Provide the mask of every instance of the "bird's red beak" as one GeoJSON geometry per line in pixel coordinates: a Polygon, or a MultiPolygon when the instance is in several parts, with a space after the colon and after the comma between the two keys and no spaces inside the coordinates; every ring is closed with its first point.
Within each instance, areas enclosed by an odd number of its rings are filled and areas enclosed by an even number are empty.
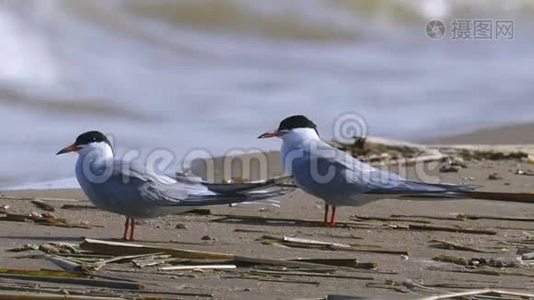
{"type": "Polygon", "coordinates": [[[78,146],[74,144],[73,144],[64,148],[55,154],[58,155],[63,154],[71,152],[76,152],[80,150],[81,148],[78,146]]]}
{"type": "Polygon", "coordinates": [[[276,130],[274,130],[261,134],[258,138],[258,139],[269,138],[276,137],[280,137],[281,135],[280,131],[276,130]]]}

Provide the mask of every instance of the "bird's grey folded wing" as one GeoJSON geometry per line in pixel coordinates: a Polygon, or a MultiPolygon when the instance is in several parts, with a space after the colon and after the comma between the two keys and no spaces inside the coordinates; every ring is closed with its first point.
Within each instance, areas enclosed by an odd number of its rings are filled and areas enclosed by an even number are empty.
{"type": "Polygon", "coordinates": [[[187,199],[192,195],[213,195],[214,193],[200,183],[196,182],[179,182],[165,175],[160,175],[149,171],[140,164],[116,159],[114,162],[112,180],[122,186],[128,185],[130,190],[135,189],[143,199],[161,205],[166,205],[177,204],[187,199]]]}
{"type": "Polygon", "coordinates": [[[193,206],[214,205],[258,201],[280,196],[286,193],[284,190],[279,189],[271,191],[255,191],[243,193],[221,193],[189,194],[187,197],[183,198],[181,194],[175,194],[172,186],[163,187],[155,185],[145,185],[141,190],[144,197],[151,200],[161,206],[193,206]]]}
{"type": "Polygon", "coordinates": [[[173,184],[178,182],[176,180],[168,176],[149,171],[142,165],[136,161],[127,161],[120,159],[113,159],[113,176],[122,176],[126,180],[130,179],[135,180],[139,180],[147,182],[151,182],[163,184],[173,184]]]}
{"type": "Polygon", "coordinates": [[[114,172],[113,176],[119,177],[123,180],[129,181],[129,185],[135,185],[140,196],[146,201],[162,206],[195,206],[224,204],[262,200],[282,195],[283,191],[279,189],[271,191],[259,191],[231,192],[217,193],[212,191],[202,183],[194,180],[182,180],[178,181],[165,175],[160,175],[147,171],[142,165],[116,160],[114,167],[114,172]]]}
{"type": "Polygon", "coordinates": [[[335,151],[331,150],[331,154],[327,156],[323,155],[311,155],[308,160],[317,160],[314,162],[305,162],[314,164],[323,174],[327,174],[331,169],[335,171],[336,176],[339,176],[338,181],[347,183],[350,188],[359,193],[366,192],[373,189],[382,188],[393,188],[399,185],[403,179],[397,174],[383,170],[378,169],[355,158],[343,151],[335,149],[335,151]]]}
{"type": "Polygon", "coordinates": [[[378,169],[355,158],[345,153],[339,154],[334,158],[326,158],[329,164],[336,167],[337,172],[339,172],[343,175],[347,182],[351,184],[356,191],[372,194],[420,194],[443,193],[460,193],[472,190],[477,187],[472,185],[436,184],[420,182],[406,179],[393,172],[378,169]]]}
{"type": "Polygon", "coordinates": [[[347,178],[353,182],[357,181],[357,184],[366,186],[365,193],[372,194],[380,194],[399,195],[408,194],[412,195],[417,194],[456,194],[471,191],[477,187],[473,185],[469,185],[441,183],[428,183],[405,179],[394,173],[378,169],[370,170],[363,175],[358,175],[358,171],[350,170],[346,170],[347,178]]]}

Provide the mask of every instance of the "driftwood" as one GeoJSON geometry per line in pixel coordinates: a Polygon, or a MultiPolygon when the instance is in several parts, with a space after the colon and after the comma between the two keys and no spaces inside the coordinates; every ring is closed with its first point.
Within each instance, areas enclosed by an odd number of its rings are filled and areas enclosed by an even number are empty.
{"type": "Polygon", "coordinates": [[[251,265],[265,265],[282,266],[294,268],[303,268],[324,269],[325,265],[317,263],[305,262],[290,260],[267,259],[239,256],[235,256],[235,262],[239,264],[239,263],[251,265]]]}
{"type": "Polygon", "coordinates": [[[114,242],[90,239],[85,239],[85,241],[80,244],[80,248],[98,253],[129,255],[137,255],[146,254],[163,253],[171,255],[174,257],[187,258],[195,259],[196,258],[225,259],[233,259],[233,255],[220,253],[216,253],[197,251],[180,249],[170,248],[164,248],[148,246],[132,243],[114,242]]]}
{"type": "Polygon", "coordinates": [[[202,209],[194,209],[181,213],[180,214],[180,215],[185,214],[202,215],[211,215],[211,210],[209,209],[204,209],[200,208],[202,209]]]}
{"type": "Polygon", "coordinates": [[[522,254],[521,259],[524,260],[533,260],[534,258],[534,252],[530,252],[522,254]]]}
{"type": "MultiPolygon", "coordinates": [[[[43,295],[53,294],[58,295],[81,296],[90,297],[112,297],[112,295],[107,295],[104,293],[96,291],[96,292],[88,288],[79,289],[79,287],[75,288],[79,290],[70,290],[66,288],[54,287],[46,287],[38,285],[35,285],[37,288],[32,287],[31,283],[23,285],[17,284],[16,282],[8,283],[8,280],[6,280],[0,284],[0,291],[11,291],[24,292],[25,295],[33,296],[34,294],[43,295]]],[[[4,295],[9,294],[0,292],[0,294],[4,295]]],[[[19,296],[23,293],[18,293],[19,296]]],[[[94,298],[99,299],[101,298],[94,298]]]]}
{"type": "Polygon", "coordinates": [[[198,270],[224,270],[235,269],[238,267],[235,265],[231,265],[227,264],[225,265],[197,265],[177,266],[162,267],[158,270],[165,271],[173,271],[198,270]]]}
{"type": "Polygon", "coordinates": [[[510,202],[529,203],[534,203],[534,194],[530,193],[515,193],[493,192],[471,191],[466,193],[466,197],[468,198],[486,200],[506,201],[510,202]]]}
{"type": "Polygon", "coordinates": [[[269,218],[258,216],[235,215],[229,214],[216,214],[213,216],[221,217],[217,219],[211,220],[211,222],[218,222],[235,220],[239,220],[252,223],[269,224],[289,224],[293,225],[314,226],[324,226],[325,223],[314,220],[302,220],[287,218],[269,218]]]}
{"type": "Polygon", "coordinates": [[[419,156],[424,156],[436,153],[440,153],[447,156],[454,155],[470,159],[490,159],[494,160],[498,159],[519,158],[528,157],[528,155],[534,153],[534,145],[473,145],[468,144],[446,145],[438,144],[424,145],[376,137],[366,137],[362,145],[333,143],[343,146],[345,149],[358,151],[357,147],[362,151],[369,152],[377,149],[384,153],[390,150],[400,153],[405,153],[416,154],[419,156]]]}
{"type": "Polygon", "coordinates": [[[439,151],[448,155],[456,155],[468,159],[480,159],[497,160],[502,159],[525,158],[530,154],[534,153],[534,145],[429,145],[428,148],[440,150],[439,151]]]}
{"type": "Polygon", "coordinates": [[[407,288],[412,291],[416,291],[418,290],[435,292],[439,290],[436,288],[421,284],[414,281],[410,279],[406,279],[400,284],[403,286],[407,288]]]}
{"type": "Polygon", "coordinates": [[[127,261],[142,258],[144,258],[153,255],[151,254],[138,254],[140,255],[135,255],[117,256],[107,259],[99,260],[95,262],[91,263],[88,263],[83,265],[83,269],[90,272],[95,272],[99,270],[107,264],[111,263],[115,263],[123,261],[127,261]]]}
{"type": "Polygon", "coordinates": [[[497,234],[497,232],[492,230],[480,229],[463,228],[455,227],[442,226],[426,225],[414,224],[410,224],[406,226],[408,227],[403,227],[400,226],[398,227],[410,230],[431,231],[437,231],[452,232],[472,234],[495,235],[497,234]]]}
{"type": "Polygon", "coordinates": [[[384,283],[380,283],[372,282],[366,284],[366,287],[378,288],[387,289],[391,289],[397,291],[397,292],[408,293],[411,291],[419,291],[417,290],[435,292],[439,291],[438,289],[425,285],[418,283],[410,279],[407,279],[402,282],[398,282],[390,279],[386,279],[384,283]]]}
{"type": "Polygon", "coordinates": [[[78,228],[89,229],[92,227],[86,224],[77,223],[79,224],[70,223],[65,219],[59,218],[47,213],[42,215],[33,213],[27,215],[19,214],[11,214],[7,213],[5,217],[0,217],[0,221],[24,222],[28,221],[32,221],[40,225],[61,227],[72,228],[78,228]]]}
{"type": "Polygon", "coordinates": [[[492,160],[528,158],[530,154],[534,153],[534,145],[423,145],[394,140],[375,137],[368,137],[355,139],[355,143],[349,144],[335,141],[331,142],[333,146],[348,152],[373,165],[400,164],[404,165],[434,161],[439,161],[451,156],[460,157],[466,159],[485,159],[492,160]]]}
{"type": "Polygon", "coordinates": [[[80,272],[59,271],[51,270],[33,270],[11,269],[6,269],[0,268],[0,274],[16,274],[20,275],[39,276],[49,277],[68,278],[85,278],[88,276],[80,272]]]}
{"type": "Polygon", "coordinates": [[[280,238],[281,237],[268,236],[264,236],[260,239],[267,244],[273,244],[273,241],[287,247],[303,248],[314,249],[331,250],[346,251],[359,252],[378,253],[383,254],[404,255],[408,255],[407,251],[398,250],[376,249],[367,249],[355,248],[353,245],[320,241],[316,240],[312,240],[285,236],[280,238]]]}
{"type": "Polygon", "coordinates": [[[322,264],[327,265],[347,267],[351,268],[360,269],[374,269],[378,267],[378,264],[373,262],[367,263],[358,262],[357,259],[333,259],[321,258],[309,259],[311,258],[306,259],[302,258],[303,259],[297,259],[293,261],[296,261],[314,263],[322,264]]]}
{"type": "MultiPolygon", "coordinates": [[[[534,222],[534,218],[519,217],[505,216],[492,216],[484,215],[462,214],[458,214],[454,216],[446,217],[448,216],[442,216],[420,215],[402,215],[394,214],[389,217],[396,218],[421,218],[425,219],[446,220],[458,221],[471,220],[480,220],[484,219],[489,220],[510,221],[527,222],[534,222]]],[[[534,198],[534,193],[533,196],[534,198]]]]}
{"type": "MultiPolygon", "coordinates": [[[[366,287],[371,288],[377,288],[391,290],[402,293],[408,293],[411,291],[410,290],[403,286],[398,284],[399,283],[390,283],[388,282],[384,283],[370,282],[366,284],[366,287]]],[[[330,297],[326,299],[335,299],[330,297]]],[[[343,299],[345,298],[340,298],[343,299]]]]}
{"type": "Polygon", "coordinates": [[[149,267],[151,266],[155,266],[168,263],[177,260],[169,255],[152,255],[152,254],[147,256],[134,259],[132,259],[132,261],[136,267],[141,268],[149,267]]]}
{"type": "MultiPolygon", "coordinates": [[[[471,258],[467,259],[467,258],[448,255],[440,255],[433,258],[436,261],[452,263],[460,265],[467,266],[474,268],[485,266],[496,268],[517,268],[521,265],[515,260],[498,259],[490,258],[471,258]]],[[[481,271],[486,272],[486,269],[481,271]]]]}
{"type": "Polygon", "coordinates": [[[265,239],[269,239],[280,240],[281,242],[285,242],[289,244],[293,243],[295,244],[308,245],[313,247],[314,246],[322,246],[336,248],[336,249],[351,248],[351,245],[332,242],[328,242],[316,240],[306,239],[294,237],[285,236],[281,238],[279,238],[271,236],[264,236],[261,238],[265,239]]]}
{"type": "Polygon", "coordinates": [[[436,270],[444,272],[463,273],[470,274],[478,274],[492,276],[522,276],[532,278],[534,278],[534,273],[530,272],[512,271],[504,269],[503,270],[493,269],[492,270],[484,269],[465,270],[461,269],[437,269],[433,268],[431,269],[436,270]]]}
{"type": "Polygon", "coordinates": [[[221,276],[221,278],[230,279],[244,279],[260,281],[280,283],[302,284],[315,285],[317,286],[321,284],[320,283],[316,281],[294,280],[285,279],[279,278],[281,276],[275,277],[271,275],[265,276],[267,275],[263,275],[257,274],[256,275],[245,273],[241,275],[229,275],[221,276]]]}
{"type": "MultiPolygon", "coordinates": [[[[43,287],[35,288],[27,286],[23,286],[12,284],[0,284],[0,290],[7,291],[11,291],[26,292],[23,294],[19,293],[15,294],[0,293],[0,295],[5,296],[9,299],[21,299],[16,297],[22,296],[26,296],[29,298],[21,298],[23,299],[34,300],[51,299],[82,300],[131,299],[132,296],[116,298],[112,295],[105,295],[107,294],[115,294],[118,291],[111,289],[108,293],[102,292],[101,288],[91,289],[75,287],[71,289],[65,288],[51,288],[43,287]],[[42,294],[46,298],[39,298],[42,294]]],[[[168,291],[142,289],[142,295],[157,294],[158,297],[146,297],[139,299],[162,299],[158,296],[162,295],[193,297],[213,298],[213,294],[200,293],[174,292],[168,291]]],[[[124,293],[131,293],[135,295],[139,294],[138,290],[121,289],[119,292],[124,293]]]]}
{"type": "Polygon", "coordinates": [[[38,275],[33,275],[21,274],[13,272],[7,273],[0,273],[0,278],[4,278],[20,280],[33,281],[47,282],[51,283],[68,284],[74,284],[88,286],[102,287],[118,289],[133,289],[138,290],[144,288],[140,283],[127,281],[120,281],[106,280],[86,278],[76,277],[73,278],[69,277],[61,277],[38,275]]]}
{"type": "MultiPolygon", "coordinates": [[[[267,218],[255,216],[229,215],[217,215],[223,217],[218,219],[212,220],[212,222],[218,222],[234,220],[240,220],[244,222],[267,224],[286,224],[308,226],[324,226],[324,223],[319,221],[299,220],[284,218],[267,218]]],[[[429,231],[435,231],[454,232],[472,234],[477,234],[494,235],[498,233],[493,230],[484,229],[466,228],[446,226],[437,226],[426,224],[393,224],[386,227],[389,229],[406,230],[429,231]]],[[[349,228],[384,229],[383,224],[369,224],[353,223],[339,222],[335,225],[339,227],[349,228]]]]}
{"type": "MultiPolygon", "coordinates": [[[[534,298],[534,294],[524,293],[513,292],[494,289],[483,289],[479,290],[461,292],[458,292],[441,295],[420,298],[420,300],[429,300],[452,299],[456,299],[462,297],[475,296],[479,295],[481,296],[485,295],[490,296],[501,296],[499,295],[527,298],[534,298]]],[[[506,297],[501,299],[507,299],[506,297]]]]}
{"type": "Polygon", "coordinates": [[[55,211],[55,207],[39,199],[34,199],[36,200],[31,200],[31,203],[35,205],[37,207],[43,210],[51,212],[55,211]]]}
{"type": "MultiPolygon", "coordinates": [[[[213,214],[221,218],[211,220],[211,222],[220,222],[237,223],[252,224],[275,225],[292,225],[296,226],[319,227],[325,227],[324,222],[316,220],[306,220],[290,218],[279,218],[267,217],[244,215],[222,214],[213,214]]],[[[376,227],[376,224],[364,224],[360,222],[337,222],[334,227],[347,228],[369,228],[376,227]]],[[[332,225],[328,225],[328,227],[332,227],[332,225]]]]}
{"type": "Polygon", "coordinates": [[[433,257],[432,260],[442,262],[451,263],[464,266],[467,266],[468,262],[468,259],[463,257],[454,256],[448,255],[438,255],[440,256],[433,257]]]}
{"type": "Polygon", "coordinates": [[[65,243],[58,243],[60,244],[52,243],[42,243],[44,244],[39,245],[38,249],[43,252],[50,254],[74,254],[79,253],[79,250],[73,245],[65,243]]]}
{"type": "Polygon", "coordinates": [[[82,271],[82,266],[78,263],[72,261],[59,256],[47,254],[43,254],[41,257],[45,258],[46,260],[51,262],[53,263],[64,270],[69,271],[82,271]]]}
{"type": "Polygon", "coordinates": [[[431,223],[430,221],[420,220],[409,220],[401,218],[397,218],[392,216],[388,217],[363,216],[358,215],[356,216],[351,216],[350,219],[354,221],[367,220],[374,220],[388,222],[409,222],[427,224],[431,223]]]}
{"type": "Polygon", "coordinates": [[[435,239],[434,239],[429,242],[433,243],[434,247],[438,248],[459,250],[475,252],[480,253],[496,253],[496,251],[485,250],[472,246],[461,244],[455,242],[443,240],[435,239]]]}
{"type": "Polygon", "coordinates": [[[252,270],[248,273],[255,274],[271,275],[294,276],[316,277],[331,278],[345,279],[368,280],[374,280],[374,277],[364,276],[344,275],[332,274],[328,274],[309,272],[287,271],[281,271],[261,270],[252,270]]]}
{"type": "Polygon", "coordinates": [[[92,251],[97,253],[134,255],[163,253],[177,258],[194,259],[200,259],[223,260],[230,261],[236,264],[259,265],[270,265],[290,267],[313,268],[325,268],[322,264],[289,260],[271,259],[259,258],[235,255],[231,254],[208,252],[171,248],[155,247],[138,244],[118,242],[113,242],[90,239],[86,239],[80,246],[81,249],[92,251]]]}
{"type": "Polygon", "coordinates": [[[251,233],[267,233],[268,231],[263,230],[247,229],[241,228],[237,228],[233,230],[235,231],[234,232],[251,233]]]}
{"type": "Polygon", "coordinates": [[[99,209],[95,206],[91,205],[86,205],[70,204],[66,204],[60,207],[62,208],[60,209],[76,210],[93,209],[99,209]]]}
{"type": "Polygon", "coordinates": [[[452,283],[448,282],[442,283],[425,283],[424,286],[432,288],[458,289],[479,289],[492,288],[496,288],[519,289],[516,287],[507,287],[497,286],[501,283],[497,282],[492,283],[484,282],[475,282],[477,281],[470,283],[452,283]]]}
{"type": "Polygon", "coordinates": [[[116,300],[127,299],[122,297],[109,297],[93,296],[71,295],[60,294],[60,295],[56,294],[36,293],[29,294],[25,293],[26,294],[16,293],[0,293],[0,300],[55,300],[59,299],[70,300],[116,300]]]}
{"type": "Polygon", "coordinates": [[[234,260],[222,259],[189,259],[173,258],[173,261],[169,262],[172,264],[181,265],[197,265],[204,264],[202,265],[222,264],[230,264],[234,262],[234,260]]]}
{"type": "Polygon", "coordinates": [[[39,245],[35,244],[26,244],[21,246],[20,246],[6,250],[6,251],[13,252],[21,252],[26,251],[37,250],[39,249],[39,245]]]}

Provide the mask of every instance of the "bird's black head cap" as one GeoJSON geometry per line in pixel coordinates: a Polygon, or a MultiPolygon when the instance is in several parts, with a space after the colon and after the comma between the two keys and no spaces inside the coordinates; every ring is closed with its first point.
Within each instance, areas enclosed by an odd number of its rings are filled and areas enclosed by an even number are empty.
{"type": "Polygon", "coordinates": [[[293,115],[283,120],[280,124],[278,130],[289,130],[297,128],[309,128],[313,129],[317,132],[317,125],[305,116],[303,115],[293,115]]]}
{"type": "Polygon", "coordinates": [[[78,146],[83,145],[84,145],[95,142],[104,142],[108,144],[111,148],[111,144],[110,142],[105,135],[98,131],[88,131],[78,136],[74,144],[78,146]]]}

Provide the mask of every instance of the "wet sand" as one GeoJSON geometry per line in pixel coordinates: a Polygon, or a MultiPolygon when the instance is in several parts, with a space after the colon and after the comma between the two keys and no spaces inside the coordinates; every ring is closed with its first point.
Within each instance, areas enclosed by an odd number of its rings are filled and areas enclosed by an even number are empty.
{"type": "MultiPolygon", "coordinates": [[[[343,207],[338,209],[338,222],[348,222],[350,226],[327,227],[295,224],[290,222],[262,223],[239,220],[239,216],[254,216],[321,221],[323,216],[323,202],[299,190],[281,197],[281,208],[263,204],[209,207],[212,215],[175,215],[139,221],[136,230],[138,243],[178,248],[227,253],[264,258],[357,258],[359,262],[372,262],[378,264],[376,270],[358,270],[350,274],[373,277],[372,280],[285,276],[284,279],[300,280],[304,283],[289,283],[227,278],[236,275],[235,271],[176,271],[172,274],[161,274],[153,267],[138,269],[130,263],[108,265],[98,273],[117,277],[134,279],[144,283],[147,287],[165,291],[212,294],[215,299],[272,299],[321,298],[331,294],[375,297],[381,299],[410,299],[462,289],[435,287],[436,291],[395,287],[392,282],[402,283],[408,280],[429,286],[448,284],[477,287],[495,287],[514,291],[534,289],[532,277],[506,275],[502,276],[448,272],[455,269],[472,270],[449,263],[436,262],[431,259],[441,254],[469,258],[489,257],[516,260],[518,249],[527,247],[534,248],[526,232],[534,232],[534,212],[532,204],[467,199],[424,201],[386,199],[358,207],[343,207]],[[258,239],[265,235],[297,237],[348,244],[357,244],[364,248],[407,251],[409,255],[368,253],[353,251],[286,248],[263,244],[258,239]],[[458,214],[531,218],[533,222],[502,220],[440,220],[408,217],[407,221],[367,219],[365,217],[387,218],[393,215],[422,215],[452,217],[458,214]],[[394,227],[405,224],[422,224],[436,226],[456,226],[496,231],[495,235],[419,230],[399,230],[394,227]],[[489,250],[496,253],[478,253],[467,251],[433,248],[429,242],[436,239],[451,241],[489,250]],[[235,215],[237,220],[216,221],[222,214],[235,215]],[[356,215],[365,218],[356,221],[350,218],[356,215]],[[186,229],[176,229],[177,224],[184,224],[186,229]],[[203,236],[209,236],[212,240],[204,241],[203,236]]],[[[62,228],[39,225],[29,222],[14,222],[0,221],[0,268],[33,269],[60,269],[53,264],[41,258],[28,257],[15,259],[29,253],[12,253],[5,250],[29,243],[60,242],[79,243],[85,238],[108,240],[117,239],[121,236],[124,217],[95,209],[69,210],[59,208],[64,204],[90,204],[79,190],[35,190],[1,192],[0,205],[9,205],[9,213],[43,212],[24,198],[58,198],[63,200],[46,201],[56,207],[55,216],[64,218],[73,223],[86,222],[91,225],[91,229],[62,228]]],[[[463,182],[481,185],[481,190],[501,192],[532,192],[534,188],[534,177],[515,174],[517,169],[534,171],[534,164],[514,159],[494,161],[471,161],[457,173],[432,173],[440,176],[444,182],[463,182]],[[489,180],[488,176],[496,171],[502,179],[489,180]]],[[[448,143],[499,143],[534,143],[534,136],[525,136],[525,127],[520,130],[498,129],[439,140],[448,143]]],[[[279,166],[273,166],[273,170],[279,170],[279,166]]],[[[66,290],[73,288],[64,284],[66,290]]],[[[49,283],[41,285],[55,286],[49,283]]]]}

